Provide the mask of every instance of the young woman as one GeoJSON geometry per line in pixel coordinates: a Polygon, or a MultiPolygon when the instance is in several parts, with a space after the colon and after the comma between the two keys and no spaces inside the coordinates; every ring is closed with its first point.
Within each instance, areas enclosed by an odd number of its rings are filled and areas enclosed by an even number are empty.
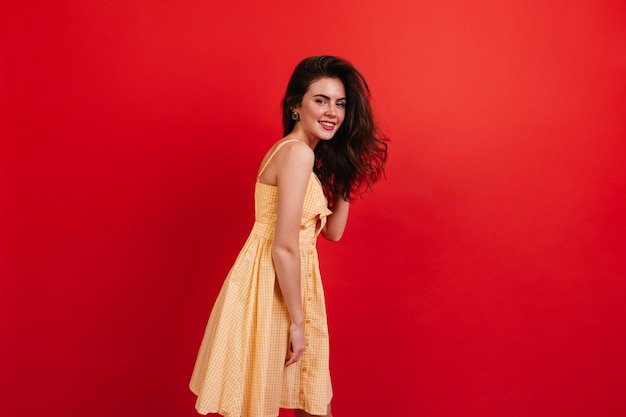
{"type": "Polygon", "coordinates": [[[318,56],[305,59],[294,70],[283,101],[284,137],[273,146],[261,162],[255,189],[255,221],[252,231],[225,281],[211,313],[189,386],[197,396],[196,409],[200,414],[217,413],[227,417],[277,417],[280,407],[296,409],[296,416],[330,416],[331,384],[329,370],[329,348],[325,304],[315,245],[318,234],[334,242],[341,238],[348,218],[349,201],[379,180],[383,172],[387,154],[386,139],[378,130],[372,116],[369,88],[362,74],[348,62],[338,57],[318,56]]]}

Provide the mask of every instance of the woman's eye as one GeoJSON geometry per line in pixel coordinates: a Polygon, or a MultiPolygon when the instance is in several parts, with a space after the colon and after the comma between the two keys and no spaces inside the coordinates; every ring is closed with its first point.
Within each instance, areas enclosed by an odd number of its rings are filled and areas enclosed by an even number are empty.
{"type": "Polygon", "coordinates": [[[345,108],[346,104],[344,103],[337,103],[337,107],[345,108]]]}
{"type": "Polygon", "coordinates": [[[316,99],[316,102],[321,104],[325,104],[325,101],[322,99],[316,99]]]}

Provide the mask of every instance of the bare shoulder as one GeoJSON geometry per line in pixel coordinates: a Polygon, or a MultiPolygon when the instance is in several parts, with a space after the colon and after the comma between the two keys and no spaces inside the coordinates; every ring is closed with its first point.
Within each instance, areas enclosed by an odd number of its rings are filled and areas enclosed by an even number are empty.
{"type": "Polygon", "coordinates": [[[279,153],[283,163],[289,163],[287,164],[295,163],[299,165],[302,164],[308,164],[313,165],[315,159],[315,155],[312,149],[306,144],[302,142],[298,141],[291,141],[284,144],[280,152],[279,153]]]}
{"type": "Polygon", "coordinates": [[[291,177],[293,176],[302,177],[310,174],[314,165],[315,155],[312,149],[306,144],[300,141],[288,140],[283,140],[276,142],[268,152],[262,162],[258,177],[261,182],[272,185],[277,185],[278,177],[291,177]]]}

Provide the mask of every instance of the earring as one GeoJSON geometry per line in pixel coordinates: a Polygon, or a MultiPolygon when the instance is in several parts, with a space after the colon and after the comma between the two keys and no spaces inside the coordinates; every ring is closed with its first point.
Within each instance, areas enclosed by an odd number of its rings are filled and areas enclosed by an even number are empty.
{"type": "Polygon", "coordinates": [[[297,121],[301,120],[300,119],[300,115],[296,112],[292,112],[292,120],[297,121]]]}

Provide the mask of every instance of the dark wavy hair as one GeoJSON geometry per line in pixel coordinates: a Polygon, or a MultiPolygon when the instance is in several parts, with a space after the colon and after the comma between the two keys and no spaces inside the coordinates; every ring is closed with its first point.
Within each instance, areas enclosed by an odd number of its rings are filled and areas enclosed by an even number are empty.
{"type": "Polygon", "coordinates": [[[319,142],[315,149],[316,162],[313,170],[321,181],[326,196],[332,204],[335,195],[339,195],[346,200],[351,200],[371,188],[383,176],[387,155],[387,138],[379,129],[374,120],[370,103],[371,95],[368,85],[364,77],[350,62],[336,56],[314,56],[305,59],[297,65],[289,81],[282,104],[284,135],[288,135],[294,128],[296,123],[292,118],[291,108],[300,105],[311,83],[325,77],[340,79],[343,84],[346,94],[346,108],[344,121],[334,136],[332,140],[319,142]]]}

